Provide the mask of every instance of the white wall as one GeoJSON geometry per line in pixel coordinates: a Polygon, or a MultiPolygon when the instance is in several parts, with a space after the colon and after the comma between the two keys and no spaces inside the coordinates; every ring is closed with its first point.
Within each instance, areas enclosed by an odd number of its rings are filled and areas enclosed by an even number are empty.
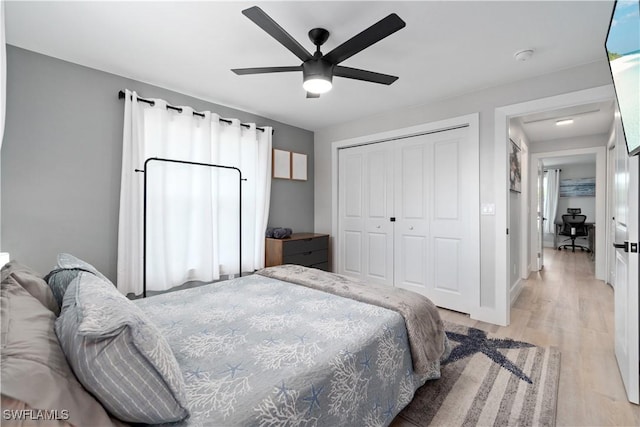
{"type": "MultiPolygon", "coordinates": [[[[337,141],[480,112],[480,203],[495,203],[494,161],[496,144],[494,119],[495,109],[499,107],[610,84],[611,78],[607,63],[602,60],[577,67],[525,80],[462,95],[436,103],[417,106],[357,120],[320,130],[315,133],[315,186],[314,217],[315,231],[328,233],[332,231],[331,166],[331,143],[337,141]]],[[[481,253],[481,307],[492,308],[496,306],[496,262],[496,221],[495,216],[485,215],[480,217],[481,237],[480,249],[481,253]]]]}

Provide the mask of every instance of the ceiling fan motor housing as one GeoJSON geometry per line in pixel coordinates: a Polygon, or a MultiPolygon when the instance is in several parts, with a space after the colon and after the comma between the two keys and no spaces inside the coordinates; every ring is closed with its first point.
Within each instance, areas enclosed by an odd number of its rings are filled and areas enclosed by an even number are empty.
{"type": "Polygon", "coordinates": [[[333,72],[334,65],[327,61],[322,58],[315,58],[302,63],[303,73],[303,81],[315,78],[319,78],[332,82],[333,72]]]}

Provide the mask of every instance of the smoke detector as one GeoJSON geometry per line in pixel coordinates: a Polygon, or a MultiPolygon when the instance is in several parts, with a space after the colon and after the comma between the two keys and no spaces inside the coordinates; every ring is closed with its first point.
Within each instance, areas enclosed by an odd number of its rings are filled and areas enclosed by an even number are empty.
{"type": "Polygon", "coordinates": [[[526,50],[521,50],[517,52],[514,54],[514,58],[518,61],[524,62],[531,58],[535,50],[531,49],[524,49],[526,50]]]}

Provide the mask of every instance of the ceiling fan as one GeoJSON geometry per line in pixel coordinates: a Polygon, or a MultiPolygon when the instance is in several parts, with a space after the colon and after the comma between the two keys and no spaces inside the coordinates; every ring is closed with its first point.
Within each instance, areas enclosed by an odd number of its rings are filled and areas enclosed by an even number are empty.
{"type": "Polygon", "coordinates": [[[313,55],[308,51],[260,8],[255,6],[241,12],[304,62],[297,66],[264,67],[231,69],[238,75],[302,71],[303,75],[303,86],[307,93],[307,98],[316,98],[331,89],[333,76],[341,77],[388,85],[392,84],[398,77],[355,68],[337,65],[361,51],[403,28],[407,24],[399,17],[394,12],[340,45],[327,54],[323,54],[320,50],[321,45],[328,39],[330,32],[323,28],[313,28],[308,34],[310,39],[317,48],[313,55]]]}

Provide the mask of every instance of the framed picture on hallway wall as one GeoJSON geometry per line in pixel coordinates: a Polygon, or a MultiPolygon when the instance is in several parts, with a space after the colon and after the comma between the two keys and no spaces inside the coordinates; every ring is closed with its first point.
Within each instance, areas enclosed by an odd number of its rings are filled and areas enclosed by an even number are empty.
{"type": "Polygon", "coordinates": [[[519,146],[512,140],[510,140],[511,146],[509,157],[509,170],[510,190],[516,192],[521,192],[521,150],[519,146]]]}

